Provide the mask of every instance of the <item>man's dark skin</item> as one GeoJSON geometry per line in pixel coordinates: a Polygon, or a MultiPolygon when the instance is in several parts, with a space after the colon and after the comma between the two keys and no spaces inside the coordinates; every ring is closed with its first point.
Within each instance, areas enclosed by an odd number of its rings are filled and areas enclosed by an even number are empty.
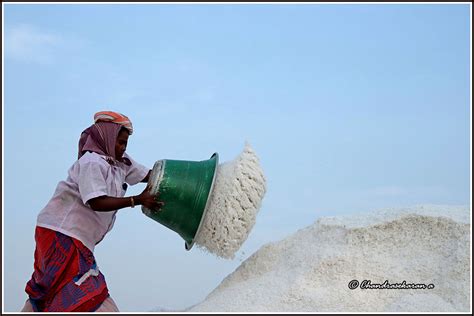
{"type": "MultiPolygon", "coordinates": [[[[132,206],[132,201],[130,197],[120,197],[100,196],[89,200],[88,202],[91,208],[95,211],[102,212],[115,211],[119,209],[132,206]]],[[[149,193],[150,186],[147,186],[142,193],[136,196],[133,196],[134,204],[137,205],[142,205],[151,210],[158,210],[165,204],[158,201],[157,197],[149,193]]],[[[127,129],[122,128],[119,133],[115,146],[115,157],[117,160],[121,160],[128,144],[129,133],[127,129]]],[[[151,169],[146,176],[141,182],[143,183],[147,183],[151,172],[151,169]]]]}

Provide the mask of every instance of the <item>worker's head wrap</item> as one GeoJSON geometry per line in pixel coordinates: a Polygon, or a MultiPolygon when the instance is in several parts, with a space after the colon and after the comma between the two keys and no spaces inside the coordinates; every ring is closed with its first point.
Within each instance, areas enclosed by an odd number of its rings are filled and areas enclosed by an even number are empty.
{"type": "Polygon", "coordinates": [[[128,117],[120,113],[115,112],[111,111],[100,111],[102,112],[97,112],[94,116],[94,121],[95,123],[100,122],[113,122],[119,124],[123,126],[128,130],[130,135],[133,134],[133,127],[131,122],[128,117]]]}
{"type": "MultiPolygon", "coordinates": [[[[115,146],[119,133],[122,128],[126,128],[131,135],[132,125],[129,119],[122,114],[109,111],[105,111],[103,112],[99,112],[94,115],[94,121],[96,122],[82,132],[79,142],[78,151],[78,159],[88,151],[94,152],[104,156],[110,164],[114,164],[117,160],[115,156],[115,146]],[[112,118],[117,117],[118,122],[114,122],[112,118]]],[[[131,161],[123,156],[120,161],[128,165],[131,165],[131,161]]]]}

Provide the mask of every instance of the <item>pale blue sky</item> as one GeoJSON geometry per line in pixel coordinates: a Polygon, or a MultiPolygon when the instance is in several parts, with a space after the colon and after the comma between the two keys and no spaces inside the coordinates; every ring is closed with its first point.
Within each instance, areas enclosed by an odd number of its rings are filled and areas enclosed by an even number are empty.
{"type": "MultiPolygon", "coordinates": [[[[34,228],[37,215],[76,158],[79,133],[91,124],[94,112],[109,109],[129,115],[136,131],[130,138],[128,152],[135,159],[151,168],[158,159],[204,160],[217,151],[222,162],[236,158],[247,140],[258,154],[267,179],[268,190],[254,228],[235,260],[218,259],[196,248],[186,253],[183,240],[175,233],[144,216],[138,208],[120,210],[114,229],[96,249],[96,259],[108,282],[110,292],[122,311],[148,312],[156,307],[184,308],[199,302],[246,258],[265,243],[279,240],[323,216],[425,204],[470,205],[470,111],[470,4],[132,4],[3,4],[4,90],[3,114],[4,174],[3,210],[4,228],[4,311],[18,311],[26,298],[24,287],[33,270],[34,228]]],[[[127,193],[138,194],[145,186],[139,184],[127,193]]]]}

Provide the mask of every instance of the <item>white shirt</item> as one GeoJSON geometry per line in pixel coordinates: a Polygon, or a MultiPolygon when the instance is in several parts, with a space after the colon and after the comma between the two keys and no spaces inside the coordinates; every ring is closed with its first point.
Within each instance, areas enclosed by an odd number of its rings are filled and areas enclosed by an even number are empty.
{"type": "Polygon", "coordinates": [[[138,183],[145,178],[149,169],[136,162],[125,153],[124,157],[130,158],[132,165],[128,166],[120,162],[115,165],[110,165],[103,156],[96,153],[87,152],[69,168],[67,180],[59,182],[52,198],[40,212],[37,219],[37,225],[57,231],[79,240],[93,252],[95,247],[113,227],[116,211],[98,212],[92,210],[87,202],[93,198],[101,196],[124,197],[126,190],[126,183],[133,185],[138,183]]]}

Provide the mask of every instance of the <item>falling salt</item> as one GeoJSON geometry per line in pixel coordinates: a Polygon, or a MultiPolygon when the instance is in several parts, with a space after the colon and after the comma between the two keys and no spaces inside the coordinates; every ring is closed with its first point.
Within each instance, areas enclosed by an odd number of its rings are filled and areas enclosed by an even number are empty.
{"type": "Polygon", "coordinates": [[[209,204],[201,226],[195,238],[196,245],[200,248],[223,258],[233,259],[235,254],[248,237],[255,223],[257,214],[261,206],[261,202],[266,191],[266,181],[257,156],[247,142],[244,149],[236,159],[218,165],[216,175],[214,187],[210,197],[209,204]]]}

